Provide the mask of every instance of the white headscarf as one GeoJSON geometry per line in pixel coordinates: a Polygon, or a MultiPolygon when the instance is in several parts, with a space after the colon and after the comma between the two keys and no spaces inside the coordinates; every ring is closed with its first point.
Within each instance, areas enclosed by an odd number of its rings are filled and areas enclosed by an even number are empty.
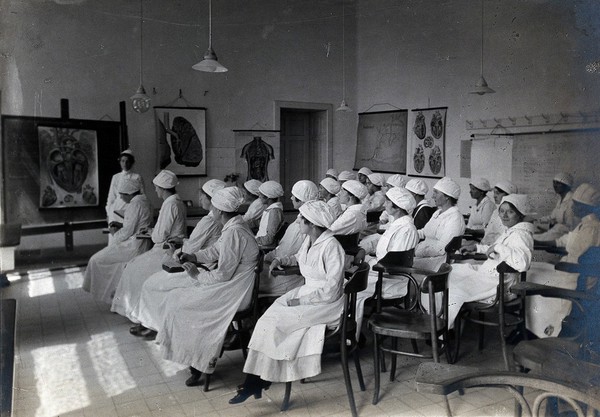
{"type": "Polygon", "coordinates": [[[367,176],[373,173],[372,170],[366,167],[362,167],[358,172],[360,174],[366,175],[367,176]]]}
{"type": "Polygon", "coordinates": [[[338,181],[345,181],[352,180],[356,180],[356,174],[352,171],[345,170],[340,173],[338,177],[338,181]]]}
{"type": "Polygon", "coordinates": [[[565,172],[561,172],[557,174],[556,174],[554,178],[552,180],[557,181],[566,185],[571,186],[573,185],[573,178],[571,174],[565,172]]]}
{"type": "Polygon", "coordinates": [[[368,178],[371,183],[375,185],[380,187],[385,185],[386,181],[385,177],[383,174],[377,173],[373,173],[368,175],[368,178]]]}
{"type": "Polygon", "coordinates": [[[330,209],[328,205],[322,201],[318,200],[314,200],[304,203],[299,209],[300,214],[314,225],[326,228],[328,229],[335,220],[335,216],[332,214],[330,209]]]}
{"type": "Polygon", "coordinates": [[[588,183],[583,183],[578,186],[573,195],[573,200],[587,205],[596,207],[596,206],[600,205],[600,193],[595,187],[588,183]]]}
{"type": "Polygon", "coordinates": [[[259,192],[259,188],[262,184],[262,182],[258,180],[254,179],[253,179],[246,181],[244,184],[245,189],[252,194],[256,196],[258,196],[259,192]]]}
{"type": "Polygon", "coordinates": [[[453,180],[449,177],[443,177],[434,185],[434,189],[435,189],[443,193],[452,198],[457,199],[459,198],[461,191],[460,186],[453,180]]]}
{"type": "Polygon", "coordinates": [[[308,201],[317,199],[318,195],[318,189],[316,185],[312,181],[306,180],[300,180],[294,184],[291,191],[292,195],[302,202],[306,202],[308,201]]]}
{"type": "Polygon", "coordinates": [[[471,180],[470,184],[479,190],[485,192],[487,192],[491,190],[491,188],[488,180],[484,178],[477,178],[471,180]]]}
{"type": "Polygon", "coordinates": [[[387,178],[387,179],[386,183],[393,186],[394,187],[404,187],[406,183],[406,180],[399,174],[394,174],[387,178]]]}
{"type": "Polygon", "coordinates": [[[342,188],[346,190],[360,200],[364,199],[368,195],[368,191],[366,186],[356,180],[348,180],[342,184],[342,188]]]}
{"type": "Polygon", "coordinates": [[[420,179],[414,178],[410,180],[409,180],[405,187],[408,190],[416,194],[420,195],[425,196],[429,190],[427,184],[422,180],[420,179]]]}
{"type": "Polygon", "coordinates": [[[341,189],[341,186],[339,182],[331,178],[324,178],[320,183],[329,193],[335,195],[339,193],[341,189]]]}
{"type": "Polygon", "coordinates": [[[216,208],[222,211],[227,212],[236,212],[239,208],[245,201],[244,196],[241,190],[237,187],[227,187],[217,191],[212,198],[212,205],[216,208]]]}
{"type": "Polygon", "coordinates": [[[330,176],[335,178],[337,181],[338,177],[338,171],[332,168],[331,168],[327,170],[326,175],[330,175],[330,176]]]}
{"type": "Polygon", "coordinates": [[[153,180],[153,184],[160,187],[164,189],[170,189],[175,187],[179,183],[176,175],[172,171],[166,170],[161,170],[156,176],[153,180]]]}
{"type": "Polygon", "coordinates": [[[129,178],[123,178],[120,182],[118,188],[118,193],[130,195],[140,191],[140,185],[139,181],[135,181],[129,178]]]}
{"type": "Polygon", "coordinates": [[[518,189],[516,185],[510,181],[504,180],[500,180],[495,186],[495,188],[497,188],[507,194],[513,194],[518,192],[518,189]]]}
{"type": "Polygon", "coordinates": [[[214,196],[215,192],[226,187],[226,183],[223,181],[216,179],[211,179],[202,185],[202,189],[208,196],[212,198],[214,196]]]}
{"type": "Polygon", "coordinates": [[[398,207],[404,210],[411,215],[416,206],[416,202],[413,196],[407,191],[400,187],[394,187],[386,192],[386,196],[398,207]]]}
{"type": "Polygon", "coordinates": [[[284,192],[282,187],[278,182],[274,181],[267,181],[259,186],[259,191],[268,198],[278,198],[284,195],[284,192]]]}
{"type": "Polygon", "coordinates": [[[501,204],[506,202],[511,204],[524,216],[531,215],[532,211],[527,194],[510,194],[502,198],[501,204]]]}

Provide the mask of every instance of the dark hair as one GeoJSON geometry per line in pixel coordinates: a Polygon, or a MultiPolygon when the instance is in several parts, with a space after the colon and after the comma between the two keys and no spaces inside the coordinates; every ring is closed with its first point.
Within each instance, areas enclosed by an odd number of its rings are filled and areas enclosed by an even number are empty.
{"type": "Polygon", "coordinates": [[[457,204],[458,199],[447,195],[448,194],[444,194],[446,195],[453,206],[457,204]]]}
{"type": "Polygon", "coordinates": [[[132,154],[126,153],[122,153],[119,155],[119,159],[124,156],[128,158],[129,158],[130,161],[132,165],[135,163],[135,158],[132,154]]]}

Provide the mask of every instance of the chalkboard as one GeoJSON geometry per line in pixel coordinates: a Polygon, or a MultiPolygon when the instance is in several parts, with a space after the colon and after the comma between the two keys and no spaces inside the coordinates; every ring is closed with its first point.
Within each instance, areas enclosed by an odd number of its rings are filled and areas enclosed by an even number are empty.
{"type": "Polygon", "coordinates": [[[105,121],[2,115],[3,189],[5,220],[9,223],[20,223],[24,225],[41,224],[100,219],[105,218],[105,205],[112,175],[120,171],[118,156],[122,149],[121,122],[105,121]],[[98,204],[92,207],[69,207],[54,209],[39,208],[40,198],[40,153],[38,139],[38,126],[46,126],[70,129],[85,129],[95,131],[97,140],[98,182],[98,204]]]}
{"type": "Polygon", "coordinates": [[[557,197],[552,188],[552,179],[557,172],[567,172],[573,175],[575,182],[575,187],[583,182],[588,182],[600,188],[600,172],[598,168],[598,155],[600,151],[600,129],[581,129],[576,130],[536,133],[525,133],[509,135],[494,135],[474,139],[471,146],[471,177],[484,177],[489,179],[492,184],[501,179],[509,179],[517,185],[520,193],[529,194],[535,212],[541,215],[549,214],[556,202],[557,197]]]}

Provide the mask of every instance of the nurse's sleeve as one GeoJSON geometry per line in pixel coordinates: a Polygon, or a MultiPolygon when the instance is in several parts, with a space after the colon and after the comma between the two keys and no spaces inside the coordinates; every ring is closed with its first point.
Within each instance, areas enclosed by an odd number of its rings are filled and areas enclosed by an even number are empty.
{"type": "Polygon", "coordinates": [[[275,237],[281,226],[283,222],[283,211],[279,209],[272,209],[269,214],[268,222],[267,226],[266,235],[258,237],[256,239],[259,245],[270,245],[274,243],[275,237]]]}
{"type": "Polygon", "coordinates": [[[345,254],[343,248],[336,242],[330,242],[319,255],[323,258],[318,262],[324,262],[326,273],[326,282],[324,286],[298,298],[301,305],[307,305],[328,304],[338,300],[341,294],[341,288],[343,285],[345,254]]]}
{"type": "Polygon", "coordinates": [[[511,267],[520,272],[528,271],[532,259],[533,237],[529,234],[525,232],[514,232],[501,244],[493,244],[494,250],[499,256],[498,261],[502,262],[503,261],[511,267]]]}
{"type": "Polygon", "coordinates": [[[116,243],[125,241],[136,233],[141,213],[142,205],[134,203],[128,203],[124,214],[123,227],[116,232],[113,236],[113,242],[116,243]]]}
{"type": "MultiPolygon", "coordinates": [[[[224,239],[220,241],[212,247],[202,251],[206,255],[212,255],[218,252],[218,267],[213,270],[201,273],[198,277],[198,281],[200,285],[208,285],[216,283],[229,281],[234,275],[240,263],[245,246],[247,242],[240,239],[240,233],[231,232],[226,234],[224,239]]],[[[196,257],[200,260],[198,256],[196,257]]]]}
{"type": "Polygon", "coordinates": [[[456,236],[464,235],[465,225],[461,215],[458,212],[457,215],[447,219],[447,222],[441,227],[437,229],[436,237],[428,237],[418,245],[415,251],[415,256],[422,257],[431,257],[444,255],[446,245],[456,236]]]}
{"type": "Polygon", "coordinates": [[[221,247],[227,245],[227,242],[223,243],[227,236],[221,236],[216,243],[207,248],[202,249],[194,253],[196,257],[197,262],[207,264],[212,263],[216,261],[220,261],[220,257],[221,247]]]}

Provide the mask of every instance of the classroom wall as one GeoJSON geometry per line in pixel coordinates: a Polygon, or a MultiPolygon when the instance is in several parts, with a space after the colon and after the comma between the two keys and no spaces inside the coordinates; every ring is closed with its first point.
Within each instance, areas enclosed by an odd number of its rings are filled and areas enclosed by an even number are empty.
{"type": "MultiPolygon", "coordinates": [[[[600,88],[600,73],[586,72],[586,65],[600,59],[600,3],[594,0],[557,1],[486,0],[484,7],[484,76],[496,93],[481,96],[468,93],[479,78],[481,38],[481,2],[471,0],[433,1],[427,0],[359,0],[357,8],[357,55],[356,82],[357,110],[363,111],[378,103],[388,103],[399,108],[408,109],[447,106],[446,158],[447,176],[460,177],[460,142],[476,132],[466,130],[466,121],[517,116],[597,111],[600,88]]],[[[464,212],[473,202],[468,193],[468,180],[461,181],[463,188],[459,205],[464,212]]],[[[372,109],[392,109],[388,106],[377,106],[372,109]]]]}

